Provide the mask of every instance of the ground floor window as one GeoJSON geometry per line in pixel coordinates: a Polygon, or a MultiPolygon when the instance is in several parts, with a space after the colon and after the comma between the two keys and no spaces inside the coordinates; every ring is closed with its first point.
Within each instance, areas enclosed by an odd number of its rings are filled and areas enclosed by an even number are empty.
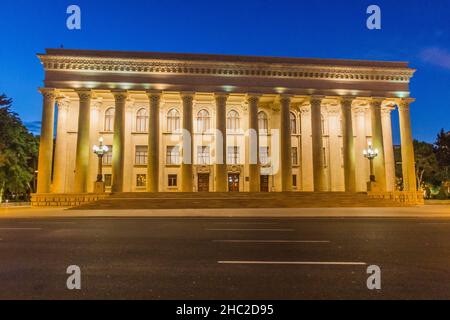
{"type": "Polygon", "coordinates": [[[292,178],[292,183],[293,187],[297,187],[297,175],[293,175],[292,178]]]}
{"type": "Polygon", "coordinates": [[[168,178],[168,186],[171,187],[177,187],[177,175],[169,175],[168,178]]]}
{"type": "Polygon", "coordinates": [[[108,145],[108,152],[104,154],[103,159],[103,165],[112,165],[112,145],[108,145]]]}
{"type": "Polygon", "coordinates": [[[107,187],[111,187],[112,185],[112,175],[110,174],[105,174],[104,176],[105,186],[107,187]]]}
{"type": "Polygon", "coordinates": [[[139,187],[145,187],[147,182],[146,174],[137,174],[136,179],[136,186],[139,187]]]}
{"type": "Polygon", "coordinates": [[[297,166],[298,164],[298,151],[297,147],[292,147],[292,165],[297,166]]]}

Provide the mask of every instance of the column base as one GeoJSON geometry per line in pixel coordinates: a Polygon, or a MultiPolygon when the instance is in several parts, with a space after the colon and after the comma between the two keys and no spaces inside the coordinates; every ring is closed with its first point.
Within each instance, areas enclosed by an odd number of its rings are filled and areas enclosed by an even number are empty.
{"type": "Polygon", "coordinates": [[[105,183],[103,182],[95,182],[94,185],[94,193],[96,194],[100,194],[105,193],[105,183]]]}

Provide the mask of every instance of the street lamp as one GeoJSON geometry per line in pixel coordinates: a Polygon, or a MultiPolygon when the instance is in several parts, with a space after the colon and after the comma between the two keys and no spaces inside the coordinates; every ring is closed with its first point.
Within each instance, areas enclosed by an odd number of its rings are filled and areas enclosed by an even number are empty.
{"type": "Polygon", "coordinates": [[[102,174],[103,168],[103,157],[109,150],[109,148],[105,145],[103,145],[104,139],[103,141],[103,137],[102,136],[99,140],[99,146],[95,145],[93,147],[93,151],[98,157],[98,172],[97,179],[95,184],[95,188],[94,188],[96,193],[104,192],[103,173],[102,174]]]}
{"type": "Polygon", "coordinates": [[[370,165],[370,182],[368,183],[376,182],[376,179],[374,174],[374,170],[373,161],[379,154],[379,150],[377,149],[373,149],[372,142],[369,142],[368,145],[368,149],[363,150],[363,154],[365,158],[369,159],[370,165]]]}

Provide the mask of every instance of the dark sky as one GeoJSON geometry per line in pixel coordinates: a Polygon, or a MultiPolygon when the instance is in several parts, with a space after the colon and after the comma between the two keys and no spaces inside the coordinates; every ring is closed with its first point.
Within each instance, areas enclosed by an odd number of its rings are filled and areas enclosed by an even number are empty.
{"type": "MultiPolygon", "coordinates": [[[[411,86],[412,96],[418,99],[412,106],[413,129],[415,138],[432,142],[441,128],[450,129],[450,0],[381,0],[371,1],[349,0],[316,0],[304,1],[244,0],[210,1],[188,0],[181,1],[149,0],[70,0],[1,0],[0,36],[0,91],[15,99],[14,109],[31,128],[38,128],[41,115],[42,99],[36,88],[42,86],[43,70],[35,54],[49,47],[60,47],[80,49],[128,50],[305,57],[363,59],[398,61],[409,61],[411,66],[418,69],[411,86]],[[80,5],[82,12],[82,31],[69,31],[66,27],[66,8],[72,4],[80,5]],[[372,4],[380,5],[382,12],[382,30],[372,32],[366,28],[366,8],[372,4]]],[[[395,142],[399,142],[398,130],[395,130],[395,142]]],[[[398,117],[394,116],[395,124],[398,117]]]]}

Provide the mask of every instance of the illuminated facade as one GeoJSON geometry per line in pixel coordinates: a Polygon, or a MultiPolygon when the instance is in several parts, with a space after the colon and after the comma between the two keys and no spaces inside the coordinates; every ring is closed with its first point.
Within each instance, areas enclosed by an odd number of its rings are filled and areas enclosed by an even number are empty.
{"type": "Polygon", "coordinates": [[[38,174],[38,193],[93,193],[97,172],[97,159],[91,148],[102,136],[111,151],[103,157],[105,183],[108,190],[115,192],[219,192],[344,191],[353,192],[366,191],[369,177],[369,162],[363,157],[363,151],[370,142],[379,150],[379,156],[373,161],[378,191],[395,191],[395,166],[392,141],[391,111],[398,109],[402,142],[403,172],[406,191],[415,191],[415,170],[409,109],[410,99],[409,83],[415,71],[402,62],[390,62],[181,54],[68,50],[62,49],[49,49],[39,57],[45,69],[44,108],[38,174]],[[56,145],[53,149],[53,142],[55,117],[56,121],[56,145]]]}

